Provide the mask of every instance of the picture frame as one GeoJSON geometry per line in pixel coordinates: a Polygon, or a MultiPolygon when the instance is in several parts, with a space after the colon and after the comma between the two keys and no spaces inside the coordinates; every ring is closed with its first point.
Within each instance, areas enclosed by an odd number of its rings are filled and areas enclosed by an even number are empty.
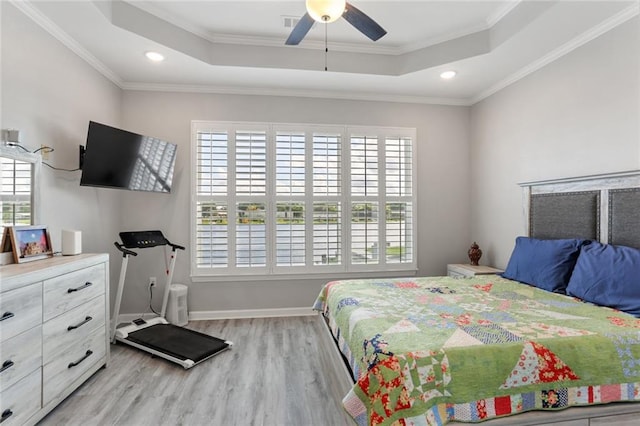
{"type": "Polygon", "coordinates": [[[15,226],[11,227],[9,232],[11,239],[12,250],[15,263],[22,263],[47,258],[53,256],[53,252],[50,237],[47,226],[36,225],[34,226],[15,226]]]}
{"type": "Polygon", "coordinates": [[[11,252],[12,252],[12,247],[10,234],[11,230],[11,227],[4,227],[3,231],[2,240],[0,246],[0,253],[11,252]]]}
{"type": "Polygon", "coordinates": [[[13,256],[13,252],[12,247],[10,233],[10,227],[3,227],[2,237],[2,241],[0,245],[0,266],[2,266],[10,264],[15,263],[13,256]]]}

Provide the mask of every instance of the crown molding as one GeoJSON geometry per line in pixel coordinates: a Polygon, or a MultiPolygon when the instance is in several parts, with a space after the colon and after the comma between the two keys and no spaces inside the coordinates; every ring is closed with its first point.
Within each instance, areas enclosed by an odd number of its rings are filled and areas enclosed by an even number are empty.
{"type": "MultiPolygon", "coordinates": [[[[522,0],[516,0],[499,9],[484,22],[457,31],[420,41],[420,42],[394,46],[385,46],[381,44],[370,43],[364,44],[333,42],[329,41],[330,49],[336,51],[385,55],[401,55],[480,32],[489,29],[519,4],[522,0]]],[[[145,12],[194,34],[212,43],[231,44],[272,47],[283,47],[283,38],[211,33],[202,27],[170,14],[146,1],[126,1],[125,2],[145,12]]],[[[308,49],[325,49],[324,41],[314,40],[304,40],[302,46],[308,49]]]]}
{"type": "Polygon", "coordinates": [[[192,93],[205,93],[268,96],[281,96],[355,100],[406,103],[460,106],[467,106],[471,104],[469,99],[442,98],[391,94],[346,92],[315,90],[293,90],[252,87],[173,84],[161,84],[126,82],[83,47],[31,4],[29,0],[10,0],[16,7],[37,24],[122,90],[135,91],[152,91],[192,93]]]}
{"type": "Polygon", "coordinates": [[[27,0],[8,0],[13,5],[65,46],[94,68],[105,77],[118,86],[122,88],[122,81],[119,76],[93,55],[85,49],[76,41],[36,8],[27,0]]]}
{"type": "Polygon", "coordinates": [[[526,66],[472,98],[469,103],[472,105],[492,95],[562,57],[631,19],[640,13],[640,3],[636,2],[610,18],[573,39],[530,64],[526,66]]]}
{"type": "MultiPolygon", "coordinates": [[[[271,47],[281,47],[285,46],[281,39],[250,36],[241,36],[225,34],[215,34],[204,38],[214,44],[228,44],[271,47]]],[[[335,51],[384,55],[399,55],[404,52],[396,47],[377,45],[372,43],[368,44],[362,44],[344,43],[328,40],[328,45],[330,50],[335,51]]],[[[324,41],[312,40],[305,40],[298,46],[288,46],[292,49],[299,48],[321,50],[325,50],[325,45],[324,41]]]]}
{"type": "MultiPolygon", "coordinates": [[[[146,1],[125,1],[126,3],[156,17],[206,40],[214,44],[231,44],[257,46],[272,47],[284,47],[284,38],[274,37],[267,37],[240,35],[217,33],[211,33],[204,28],[174,16],[146,1]]],[[[403,53],[404,49],[392,46],[385,46],[373,44],[362,44],[333,42],[329,41],[331,50],[355,53],[364,53],[386,55],[398,55],[403,53]]],[[[304,48],[321,50],[325,48],[324,41],[308,40],[304,40],[304,48]]]]}
{"type": "MultiPolygon", "coordinates": [[[[491,28],[520,4],[522,0],[515,0],[505,4],[497,10],[483,22],[457,31],[424,40],[419,42],[396,46],[386,46],[379,44],[365,44],[330,42],[331,50],[355,53],[363,53],[385,55],[401,55],[480,32],[491,28]]],[[[171,14],[147,1],[133,1],[123,0],[127,3],[145,12],[194,34],[212,43],[275,47],[282,47],[283,43],[282,38],[212,33],[201,27],[171,14]]],[[[325,49],[324,41],[311,40],[304,40],[304,48],[313,49],[325,49]]]]}
{"type": "MultiPolygon", "coordinates": [[[[636,2],[612,17],[575,38],[471,98],[441,98],[422,96],[401,95],[376,93],[336,92],[320,90],[293,90],[252,87],[141,83],[123,81],[119,76],[77,42],[31,4],[29,0],[9,0],[9,2],[109,80],[123,90],[136,91],[156,91],[194,93],[206,93],[248,95],[301,97],[406,103],[447,105],[452,106],[471,106],[494,94],[565,55],[636,16],[640,13],[640,3],[636,2]]],[[[491,27],[521,2],[517,0],[488,20],[487,25],[491,27]]],[[[220,43],[221,39],[215,41],[220,43]]]]}
{"type": "Polygon", "coordinates": [[[317,90],[290,90],[279,88],[271,88],[228,86],[194,85],[170,84],[124,83],[122,89],[129,91],[153,91],[162,92],[195,93],[227,94],[236,95],[263,96],[299,97],[314,98],[337,99],[386,102],[424,104],[456,106],[471,106],[470,99],[442,98],[419,96],[388,94],[317,90]]]}

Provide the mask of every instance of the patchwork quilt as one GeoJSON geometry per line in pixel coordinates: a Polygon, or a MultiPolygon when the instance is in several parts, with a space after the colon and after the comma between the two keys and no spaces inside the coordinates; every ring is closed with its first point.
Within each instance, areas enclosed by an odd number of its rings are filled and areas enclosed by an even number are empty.
{"type": "Polygon", "coordinates": [[[573,406],[640,400],[640,319],[615,310],[586,303],[568,296],[552,293],[494,275],[487,275],[468,279],[444,277],[350,280],[327,283],[313,306],[325,315],[341,350],[349,362],[356,383],[342,403],[358,425],[443,425],[451,421],[475,422],[532,410],[554,410],[573,406]]]}

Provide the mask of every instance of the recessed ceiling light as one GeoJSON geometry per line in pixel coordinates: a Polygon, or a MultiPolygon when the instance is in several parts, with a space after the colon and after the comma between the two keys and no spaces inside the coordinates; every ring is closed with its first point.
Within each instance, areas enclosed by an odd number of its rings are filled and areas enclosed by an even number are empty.
{"type": "Polygon", "coordinates": [[[445,71],[440,74],[440,77],[443,79],[448,80],[454,78],[457,74],[457,72],[452,70],[448,70],[450,71],[445,71]]]}
{"type": "Polygon", "coordinates": [[[164,60],[164,56],[161,54],[157,52],[151,51],[149,51],[145,53],[145,56],[150,60],[154,62],[160,62],[164,60]]]}

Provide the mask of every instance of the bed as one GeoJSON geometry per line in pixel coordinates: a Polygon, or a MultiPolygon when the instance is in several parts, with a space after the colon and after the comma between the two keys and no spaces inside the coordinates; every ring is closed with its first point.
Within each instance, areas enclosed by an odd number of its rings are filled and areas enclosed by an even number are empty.
{"type": "Polygon", "coordinates": [[[537,424],[570,421],[572,425],[587,425],[594,418],[623,420],[621,413],[636,421],[640,406],[640,366],[640,171],[522,184],[527,235],[518,237],[505,274],[461,279],[450,277],[424,277],[342,280],[325,284],[313,308],[321,312],[353,382],[342,403],[357,425],[399,424],[442,425],[452,422],[481,422],[509,424],[537,424]]]}

